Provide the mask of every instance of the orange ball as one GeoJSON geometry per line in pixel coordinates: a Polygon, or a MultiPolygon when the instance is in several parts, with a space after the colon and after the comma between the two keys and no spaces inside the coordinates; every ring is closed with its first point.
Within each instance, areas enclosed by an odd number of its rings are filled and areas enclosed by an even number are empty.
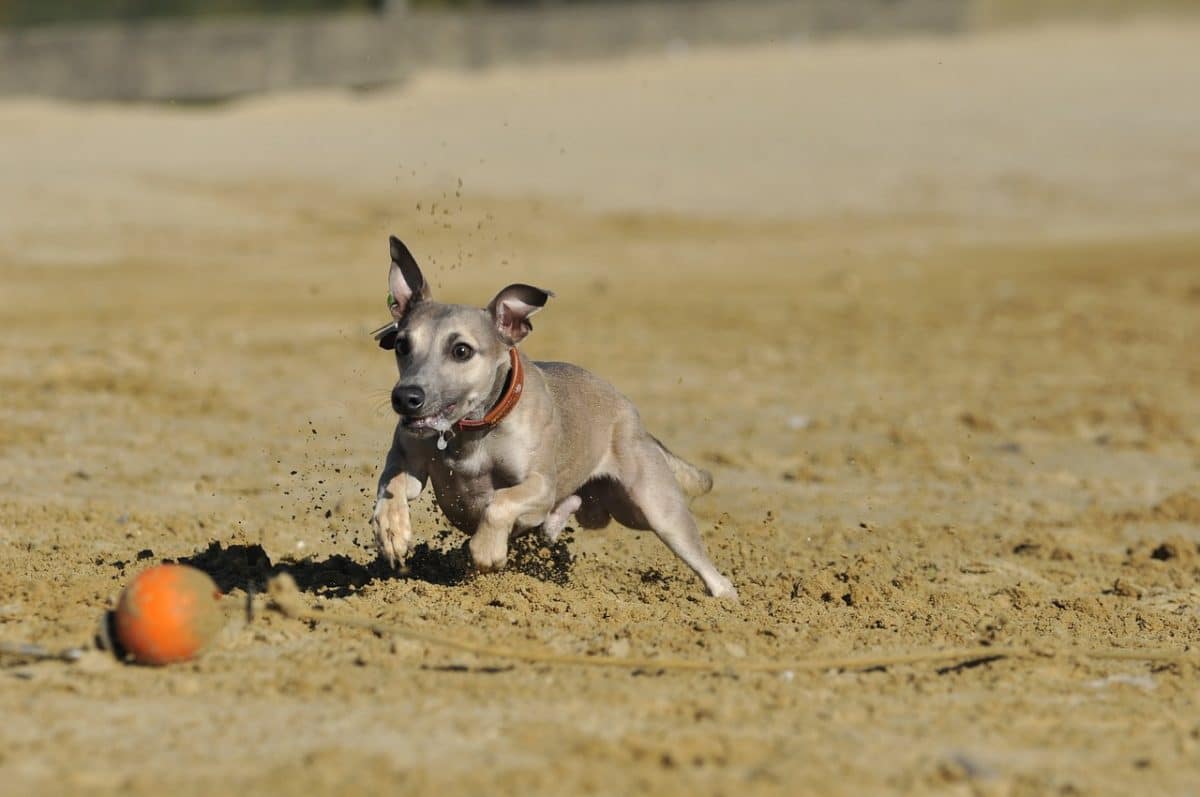
{"type": "Polygon", "coordinates": [[[198,654],[220,631],[224,618],[218,603],[221,593],[210,577],[200,570],[185,565],[166,564],[153,567],[137,575],[121,594],[115,613],[115,631],[119,643],[134,660],[142,664],[160,665],[189,660],[198,654]]]}

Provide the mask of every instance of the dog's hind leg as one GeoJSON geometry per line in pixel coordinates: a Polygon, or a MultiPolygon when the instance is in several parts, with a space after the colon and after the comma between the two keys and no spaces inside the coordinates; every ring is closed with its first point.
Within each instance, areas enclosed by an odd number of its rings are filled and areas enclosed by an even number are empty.
{"type": "Polygon", "coordinates": [[[551,543],[556,542],[560,534],[565,527],[571,515],[581,507],[582,499],[577,495],[572,495],[565,499],[547,515],[546,519],[542,525],[542,533],[545,539],[551,543]]]}
{"type": "MultiPolygon", "coordinates": [[[[633,441],[622,458],[620,480],[634,509],[641,515],[645,523],[666,545],[700,577],[713,597],[736,598],[738,594],[732,583],[718,571],[706,552],[697,526],[687,504],[687,500],[661,446],[649,436],[633,441]]],[[[618,520],[626,521],[614,513],[618,520]]]]}

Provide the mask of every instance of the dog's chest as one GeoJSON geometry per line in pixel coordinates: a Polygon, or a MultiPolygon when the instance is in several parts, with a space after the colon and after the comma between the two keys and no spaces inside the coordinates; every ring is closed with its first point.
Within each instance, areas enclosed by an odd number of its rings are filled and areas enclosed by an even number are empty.
{"type": "Polygon", "coordinates": [[[460,449],[450,448],[436,462],[437,467],[447,479],[469,482],[489,475],[494,467],[493,459],[485,446],[475,445],[460,449]]]}
{"type": "Polygon", "coordinates": [[[502,464],[497,462],[484,446],[473,446],[463,449],[448,449],[445,454],[431,462],[430,477],[439,506],[450,522],[458,528],[469,533],[474,531],[496,489],[511,486],[512,482],[502,464]]]}

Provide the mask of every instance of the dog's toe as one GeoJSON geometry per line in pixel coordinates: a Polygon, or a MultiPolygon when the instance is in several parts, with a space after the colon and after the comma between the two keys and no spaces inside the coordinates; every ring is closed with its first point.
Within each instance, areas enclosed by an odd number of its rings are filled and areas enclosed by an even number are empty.
{"type": "Polygon", "coordinates": [[[482,562],[476,561],[475,566],[478,572],[483,573],[489,573],[498,572],[504,569],[506,565],[506,559],[501,559],[493,562],[482,562]]]}
{"type": "Polygon", "coordinates": [[[488,573],[500,571],[506,566],[507,562],[506,557],[490,558],[481,558],[472,556],[472,560],[476,570],[482,573],[488,573]]]}
{"type": "Polygon", "coordinates": [[[721,580],[708,585],[710,593],[713,597],[725,600],[737,601],[739,596],[737,590],[727,578],[721,576],[721,580]]]}
{"type": "Polygon", "coordinates": [[[507,562],[507,540],[501,537],[494,538],[489,535],[476,534],[470,541],[468,546],[473,564],[479,572],[493,572],[503,569],[507,562]]]}

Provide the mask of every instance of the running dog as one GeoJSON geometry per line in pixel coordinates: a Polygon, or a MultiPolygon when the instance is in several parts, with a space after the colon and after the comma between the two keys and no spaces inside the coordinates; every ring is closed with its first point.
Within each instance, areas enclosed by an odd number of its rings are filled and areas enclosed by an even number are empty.
{"type": "Polygon", "coordinates": [[[505,286],[485,308],[436,302],[417,263],[402,241],[390,237],[389,304],[393,321],[374,333],[381,348],[394,351],[400,376],[391,393],[391,403],[399,419],[379,482],[372,523],[379,552],[394,568],[400,565],[413,541],[409,505],[431,481],[439,507],[453,526],[470,535],[469,548],[475,567],[485,572],[505,566],[510,535],[538,529],[553,542],[573,515],[582,528],[603,528],[612,519],[629,528],[652,531],[701,578],[713,597],[737,598],[735,587],[709,560],[687,500],[712,489],[711,475],[673,454],[645,429],[634,404],[603,379],[567,362],[531,362],[516,347],[533,330],[529,318],[545,306],[552,293],[526,284],[505,286]]]}

